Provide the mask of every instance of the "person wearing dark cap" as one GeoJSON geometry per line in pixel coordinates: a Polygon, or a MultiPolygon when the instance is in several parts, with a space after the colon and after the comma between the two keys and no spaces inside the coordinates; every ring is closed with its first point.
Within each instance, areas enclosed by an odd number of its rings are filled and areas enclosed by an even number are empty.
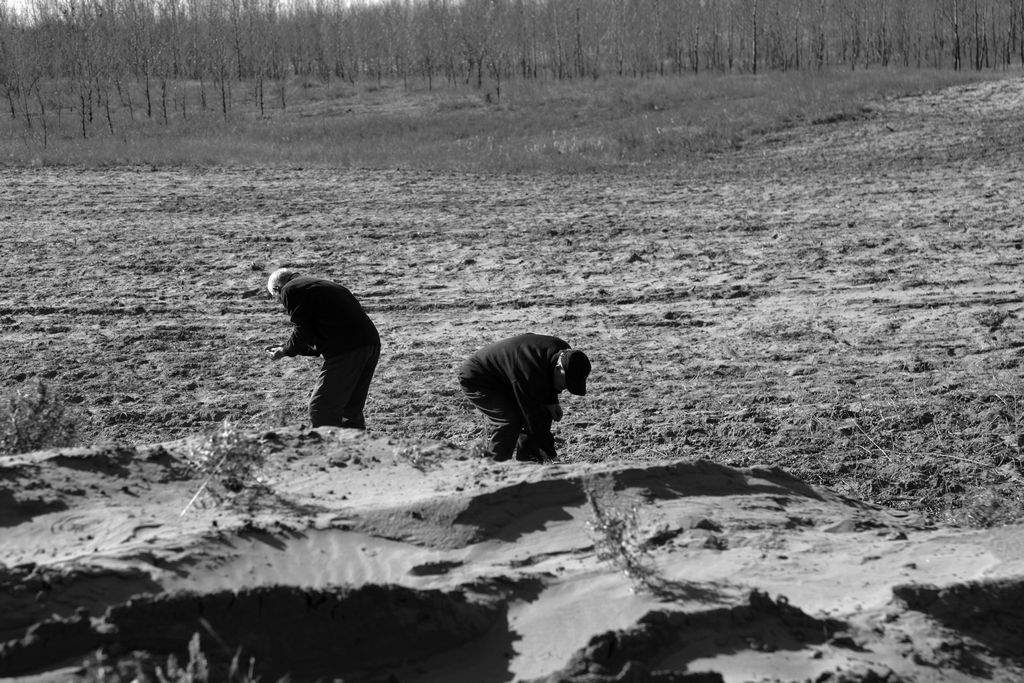
{"type": "Polygon", "coordinates": [[[514,451],[517,460],[539,462],[555,459],[557,455],[551,430],[551,422],[561,420],[563,413],[557,396],[563,389],[580,396],[586,395],[586,381],[591,369],[591,362],[583,351],[571,348],[568,343],[557,337],[527,333],[487,345],[469,357],[459,368],[459,382],[466,397],[485,417],[487,430],[483,445],[484,455],[498,461],[511,460],[514,451]]]}
{"type": "Polygon", "coordinates": [[[302,275],[287,268],[280,268],[271,273],[266,288],[284,307],[292,323],[292,333],[283,345],[266,347],[273,360],[300,355],[323,357],[323,365],[309,399],[309,414],[312,427],[331,426],[365,429],[364,409],[371,381],[380,356],[381,344],[377,329],[351,292],[345,287],[332,281],[302,275]]]}

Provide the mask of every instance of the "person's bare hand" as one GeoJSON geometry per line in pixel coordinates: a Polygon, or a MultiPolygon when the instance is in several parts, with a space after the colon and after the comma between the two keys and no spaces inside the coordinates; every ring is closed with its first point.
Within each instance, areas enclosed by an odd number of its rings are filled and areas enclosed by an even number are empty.
{"type": "Polygon", "coordinates": [[[282,346],[269,346],[264,350],[271,355],[271,359],[276,361],[285,356],[282,346]]]}
{"type": "Polygon", "coordinates": [[[553,404],[546,405],[547,410],[550,414],[553,421],[557,422],[561,420],[563,416],[563,411],[561,406],[557,403],[553,404]]]}

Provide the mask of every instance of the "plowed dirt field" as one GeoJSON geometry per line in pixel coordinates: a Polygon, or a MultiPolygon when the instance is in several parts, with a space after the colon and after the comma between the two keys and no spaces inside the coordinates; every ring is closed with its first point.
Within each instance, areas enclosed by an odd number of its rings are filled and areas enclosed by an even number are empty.
{"type": "MultiPolygon", "coordinates": [[[[368,407],[371,431],[391,436],[465,443],[475,435],[477,423],[458,390],[453,371],[468,353],[489,341],[524,331],[557,334],[594,357],[593,391],[584,401],[571,398],[558,435],[566,462],[701,456],[732,464],[778,463],[816,482],[835,484],[838,476],[926,443],[946,442],[952,455],[971,458],[979,443],[960,443],[965,426],[936,419],[954,408],[972,415],[996,407],[981,446],[998,449],[997,466],[1018,453],[1015,405],[1005,411],[1007,397],[1019,397],[1024,209],[1021,203],[1024,84],[1008,80],[871,104],[853,119],[825,121],[760,138],[733,152],[670,170],[550,177],[306,169],[0,168],[0,260],[7,285],[0,294],[0,381],[8,388],[39,378],[51,383],[82,414],[82,443],[162,441],[213,429],[225,419],[256,428],[302,422],[317,360],[269,362],[262,349],[285,338],[288,319],[263,290],[266,275],[279,264],[337,279],[355,291],[382,331],[384,351],[368,407]]],[[[920,481],[965,464],[952,458],[926,463],[907,458],[892,474],[904,483],[853,491],[901,507],[921,502],[920,481]]]]}

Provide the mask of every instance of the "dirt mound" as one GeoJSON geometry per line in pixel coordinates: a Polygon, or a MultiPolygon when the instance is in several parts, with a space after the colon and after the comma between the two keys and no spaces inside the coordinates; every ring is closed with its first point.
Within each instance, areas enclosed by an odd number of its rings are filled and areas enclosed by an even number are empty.
{"type": "Polygon", "coordinates": [[[1024,577],[1008,580],[971,582],[944,586],[909,584],[894,587],[894,594],[911,609],[930,615],[948,628],[968,635],[999,656],[1012,658],[1024,666],[1024,651],[1020,650],[1024,638],[1024,577]]]}
{"type": "Polygon", "coordinates": [[[847,625],[837,620],[812,618],[782,599],[777,601],[755,590],[750,594],[748,604],[693,612],[656,611],[647,614],[633,627],[625,631],[602,634],[594,637],[587,646],[576,654],[564,669],[548,677],[548,682],[593,683],[642,680],[645,675],[651,680],[722,680],[716,672],[700,672],[687,678],[679,676],[679,672],[686,672],[689,660],[716,652],[731,652],[749,649],[768,651],[801,650],[811,645],[822,644],[847,625]]]}
{"type": "Polygon", "coordinates": [[[496,601],[468,600],[463,592],[416,590],[395,586],[368,585],[357,588],[337,587],[327,591],[305,590],[290,585],[201,594],[186,592],[137,597],[111,607],[97,620],[81,616],[47,621],[31,628],[23,638],[7,643],[2,653],[3,675],[23,674],[62,662],[83,660],[99,647],[112,657],[138,650],[164,660],[172,653],[185,660],[190,639],[198,630],[214,642],[205,652],[216,678],[224,677],[233,659],[258,661],[260,675],[274,679],[290,674],[293,680],[312,680],[320,677],[368,680],[399,667],[466,644],[503,625],[505,616],[496,601]]]}
{"type": "Polygon", "coordinates": [[[35,676],[37,680],[70,680],[85,674],[84,659],[101,649],[109,661],[162,663],[170,653],[185,660],[194,633],[211,666],[220,671],[239,653],[267,681],[289,672],[296,681],[332,675],[355,681],[477,681],[748,680],[753,672],[786,680],[833,676],[830,680],[925,680],[933,670],[955,670],[966,676],[1024,671],[1012,648],[1021,624],[1012,618],[1024,561],[1024,528],[1010,527],[982,532],[932,528],[917,517],[847,499],[774,469],[732,468],[700,460],[626,465],[568,464],[539,466],[479,460],[445,444],[388,441],[342,430],[293,428],[247,435],[254,448],[266,448],[261,488],[193,498],[201,486],[217,487],[189,466],[197,439],[145,447],[58,450],[0,458],[4,482],[16,482],[5,509],[0,600],[0,676],[35,676]]]}

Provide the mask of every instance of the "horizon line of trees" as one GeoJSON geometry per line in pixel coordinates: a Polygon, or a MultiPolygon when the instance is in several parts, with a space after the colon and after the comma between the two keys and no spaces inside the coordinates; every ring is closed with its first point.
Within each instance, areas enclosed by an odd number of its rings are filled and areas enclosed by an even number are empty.
{"type": "Polygon", "coordinates": [[[111,106],[167,121],[171,110],[189,114],[183,81],[198,84],[199,107],[220,110],[227,119],[234,104],[233,89],[242,89],[262,113],[271,96],[285,108],[288,83],[384,81],[418,82],[431,89],[439,82],[489,88],[499,98],[502,84],[512,79],[566,79],[719,73],[757,73],[780,70],[891,67],[966,69],[1002,69],[1024,64],[1024,0],[382,0],[375,2],[339,0],[32,0],[19,11],[7,0],[0,0],[0,80],[11,115],[32,125],[34,115],[45,121],[47,109],[78,109],[82,124],[104,116],[112,132],[111,106]],[[138,103],[132,101],[132,91],[143,93],[138,103]]]}

